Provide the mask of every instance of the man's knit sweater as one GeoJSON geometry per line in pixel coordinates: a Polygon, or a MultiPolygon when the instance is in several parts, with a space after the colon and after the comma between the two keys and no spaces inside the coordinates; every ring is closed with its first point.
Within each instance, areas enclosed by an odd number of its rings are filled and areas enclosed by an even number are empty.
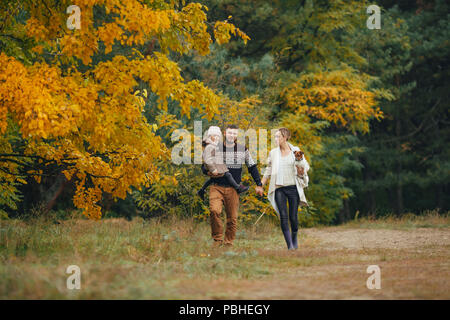
{"type": "MultiPolygon", "coordinates": [[[[228,147],[224,144],[219,145],[218,155],[222,154],[224,162],[227,166],[235,181],[240,185],[242,173],[242,166],[244,162],[247,166],[248,170],[251,175],[257,186],[262,186],[261,181],[259,173],[256,164],[252,158],[248,149],[243,145],[235,143],[234,147],[228,147]]],[[[218,178],[212,178],[213,182],[223,186],[231,186],[225,177],[218,178]]]]}

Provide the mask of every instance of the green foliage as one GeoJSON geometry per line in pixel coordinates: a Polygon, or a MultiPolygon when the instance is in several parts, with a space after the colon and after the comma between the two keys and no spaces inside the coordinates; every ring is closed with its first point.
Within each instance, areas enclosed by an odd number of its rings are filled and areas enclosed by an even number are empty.
{"type": "MultiPolygon", "coordinates": [[[[303,150],[311,166],[310,185],[305,192],[311,206],[300,210],[299,216],[302,227],[342,222],[359,215],[413,212],[436,208],[449,209],[450,160],[448,105],[450,90],[448,65],[450,30],[449,4],[443,0],[417,2],[408,7],[402,1],[398,7],[393,1],[376,1],[381,8],[382,23],[380,30],[369,30],[366,25],[368,1],[256,0],[204,0],[192,1],[143,2],[160,9],[176,7],[180,9],[190,3],[200,2],[208,7],[207,21],[229,21],[248,34],[251,41],[233,40],[223,46],[209,45],[210,53],[204,57],[205,45],[184,55],[175,47],[167,52],[171,60],[177,63],[184,81],[201,81],[221,97],[220,110],[210,120],[204,112],[197,112],[190,118],[182,112],[179,102],[169,98],[165,110],[158,109],[159,98],[142,79],[135,79],[138,84],[137,90],[150,93],[144,99],[144,116],[168,150],[174,146],[170,136],[175,129],[186,129],[193,133],[193,120],[202,120],[204,132],[209,126],[235,122],[243,129],[252,128],[269,130],[283,126],[292,130],[292,142],[303,150]]],[[[161,175],[159,180],[133,192],[111,208],[111,216],[133,216],[137,207],[144,218],[164,215],[187,216],[205,220],[209,213],[207,205],[196,196],[196,192],[208,177],[201,174],[199,165],[173,165],[167,155],[156,163],[161,175]]],[[[0,3],[2,26],[7,26],[0,31],[0,51],[15,57],[26,65],[36,60],[31,41],[20,26],[27,19],[27,13],[8,0],[0,3]]],[[[111,60],[116,55],[132,56],[136,49],[146,57],[167,48],[167,41],[178,41],[178,31],[174,29],[166,40],[150,36],[143,44],[128,46],[114,41],[111,53],[105,53],[106,43],[99,42],[101,50],[92,57],[94,65],[111,60]]],[[[42,192],[29,185],[19,189],[16,181],[0,181],[0,215],[6,217],[13,211],[27,208],[32,195],[42,192]],[[22,192],[27,202],[18,205],[22,192]]],[[[274,220],[276,216],[266,198],[260,199],[251,191],[241,198],[240,217],[242,221],[253,222],[264,212],[274,220]]],[[[24,142],[16,132],[10,131],[0,140],[2,152],[19,148],[24,142]]],[[[95,7],[94,16],[98,24],[109,18],[103,8],[95,7]]],[[[44,47],[43,59],[48,62],[56,58],[44,47]]],[[[254,183],[243,167],[243,183],[249,185],[254,183]]],[[[20,175],[28,165],[7,168],[20,175]]],[[[265,164],[258,158],[258,167],[262,176],[265,164]]],[[[61,208],[71,206],[69,201],[61,200],[61,208]]],[[[80,64],[80,71],[88,68],[80,64]]],[[[74,192],[69,188],[65,193],[74,192]]]]}
{"type": "Polygon", "coordinates": [[[133,198],[136,204],[142,211],[141,216],[145,217],[166,216],[174,215],[181,217],[199,217],[208,212],[205,205],[202,203],[200,198],[196,196],[196,193],[204,183],[208,177],[202,175],[199,166],[193,165],[182,165],[182,167],[177,167],[170,163],[161,163],[161,170],[165,174],[159,183],[152,184],[147,188],[133,193],[133,198]]]}
{"type": "Polygon", "coordinates": [[[312,198],[314,207],[311,219],[317,224],[329,224],[335,221],[337,215],[343,206],[343,201],[354,196],[354,192],[350,185],[351,176],[360,171],[362,166],[357,157],[363,150],[359,145],[359,139],[352,135],[348,135],[338,134],[338,135],[323,137],[323,148],[320,153],[314,154],[311,158],[310,185],[305,192],[308,198],[312,198]]]}
{"type": "Polygon", "coordinates": [[[26,31],[23,22],[25,22],[28,14],[24,9],[22,5],[17,5],[15,0],[5,0],[0,3],[0,52],[4,52],[9,56],[15,57],[19,60],[28,65],[35,59],[35,53],[31,51],[33,45],[33,41],[26,37],[26,31]]]}
{"type": "MultiPolygon", "coordinates": [[[[396,206],[395,196],[386,197],[386,193],[395,193],[399,186],[408,187],[403,191],[437,185],[442,193],[449,180],[445,143],[445,134],[428,139],[428,145],[417,144],[418,136],[413,134],[414,141],[409,141],[408,127],[419,133],[413,126],[421,120],[430,119],[440,113],[441,103],[434,109],[435,99],[420,106],[415,101],[417,94],[424,96],[430,86],[436,86],[436,98],[445,96],[444,89],[448,82],[434,82],[419,88],[418,83],[425,80],[414,70],[414,64],[422,66],[424,72],[430,72],[423,57],[435,56],[437,61],[446,52],[444,48],[447,25],[438,19],[439,28],[431,29],[431,17],[444,13],[446,6],[439,0],[432,11],[422,11],[419,16],[396,8],[382,9],[382,30],[369,30],[366,26],[366,2],[326,1],[287,1],[279,2],[242,0],[218,1],[206,1],[211,19],[225,19],[231,15],[234,23],[248,34],[252,40],[246,46],[234,40],[224,47],[212,47],[210,56],[203,57],[193,54],[179,59],[186,79],[199,79],[233,99],[241,99],[254,95],[261,101],[260,109],[267,122],[260,122],[268,129],[284,126],[292,130],[293,142],[304,150],[311,165],[310,186],[305,192],[312,207],[300,211],[300,223],[304,226],[341,222],[352,218],[355,211],[360,210],[364,216],[370,210],[391,212],[396,206]],[[298,79],[316,79],[319,75],[329,83],[319,82],[313,90],[328,92],[329,98],[343,83],[353,81],[353,87],[363,88],[374,95],[385,118],[366,123],[365,118],[353,118],[352,105],[348,103],[348,120],[359,119],[350,129],[332,118],[343,110],[339,103],[337,109],[326,113],[331,103],[341,100],[323,100],[313,115],[291,107],[300,100],[293,94],[291,105],[285,93],[298,85],[297,94],[309,86],[298,79]],[[401,123],[402,131],[407,139],[396,140],[398,119],[401,123]],[[430,27],[424,32],[415,27],[428,23],[430,27]],[[346,64],[352,72],[343,71],[346,64]],[[443,150],[437,157],[436,150],[443,150]],[[430,40],[437,35],[439,40],[430,40]]],[[[254,220],[266,209],[273,218],[275,214],[268,204],[250,193],[242,199],[240,210],[242,215],[254,220]]],[[[421,199],[414,205],[408,205],[409,210],[416,206],[422,210],[427,207],[421,199]]],[[[184,175],[184,184],[198,177],[184,175]]],[[[243,183],[253,184],[249,175],[244,175],[243,183]]],[[[418,193],[412,193],[404,202],[416,199],[418,193]]],[[[199,212],[206,215],[208,211],[203,205],[199,212]]],[[[263,173],[264,165],[259,163],[259,171],[263,173]]],[[[189,127],[189,122],[182,119],[183,125],[189,127]]],[[[374,102],[367,100],[368,105],[374,106],[374,102]]]]}
{"type": "Polygon", "coordinates": [[[398,214],[408,211],[418,212],[430,208],[446,208],[450,202],[446,191],[450,182],[449,151],[448,102],[449,94],[448,69],[443,68],[450,53],[448,43],[449,36],[448,15],[449,5],[444,1],[436,1],[433,5],[422,8],[415,13],[402,11],[397,7],[390,8],[383,15],[383,25],[381,30],[361,30],[354,38],[354,45],[368,61],[363,70],[368,73],[377,76],[379,81],[373,83],[373,88],[389,90],[395,98],[380,101],[381,110],[385,113],[385,119],[380,123],[372,123],[372,134],[361,138],[366,151],[360,156],[365,168],[352,182],[352,188],[357,191],[352,207],[366,213],[376,213],[381,214],[394,211],[398,214]]]}

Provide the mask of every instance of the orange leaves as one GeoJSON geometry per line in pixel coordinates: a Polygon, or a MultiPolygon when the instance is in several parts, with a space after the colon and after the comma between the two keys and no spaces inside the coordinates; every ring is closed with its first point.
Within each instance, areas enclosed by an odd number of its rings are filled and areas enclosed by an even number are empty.
{"type": "MultiPolygon", "coordinates": [[[[144,44],[146,40],[153,37],[157,38],[164,54],[169,49],[183,54],[195,49],[199,54],[204,55],[209,53],[209,46],[212,42],[207,26],[206,6],[196,3],[189,3],[179,11],[162,0],[152,8],[138,0],[109,0],[93,1],[78,1],[77,4],[80,8],[81,19],[81,30],[68,30],[66,26],[67,15],[65,11],[64,3],[56,4],[48,13],[49,7],[43,2],[37,2],[28,9],[31,15],[26,24],[27,35],[38,41],[36,51],[41,52],[43,43],[48,43],[55,53],[62,53],[67,57],[74,57],[80,59],[86,65],[90,64],[92,56],[98,52],[100,40],[105,46],[105,53],[110,53],[115,42],[128,46],[144,44]],[[94,24],[93,6],[104,7],[108,17],[103,24],[97,19],[94,24]],[[160,7],[165,9],[154,9],[160,7]]],[[[213,30],[216,40],[220,44],[228,42],[232,34],[242,38],[245,43],[250,39],[245,33],[227,21],[216,22],[213,30]]]]}
{"type": "MultiPolygon", "coordinates": [[[[145,182],[145,173],[151,171],[153,177],[158,177],[153,165],[154,160],[168,152],[142,116],[142,105],[136,104],[136,97],[130,91],[135,84],[132,74],[123,64],[126,59],[117,59],[110,69],[105,71],[105,76],[113,70],[118,70],[119,77],[110,91],[106,84],[93,81],[77,72],[73,72],[63,77],[57,68],[42,64],[37,64],[27,69],[13,58],[0,54],[0,99],[5,102],[1,105],[2,127],[6,129],[6,115],[11,114],[12,118],[19,124],[19,128],[28,143],[24,152],[28,155],[38,155],[46,159],[69,165],[69,169],[62,171],[69,180],[75,174],[79,188],[74,198],[74,204],[80,208],[84,208],[87,216],[97,220],[101,214],[98,202],[101,198],[101,190],[109,192],[115,197],[125,197],[131,185],[138,186],[145,182]],[[95,188],[82,189],[86,179],[90,179],[95,188]],[[99,99],[98,91],[102,90],[110,92],[108,96],[99,99]],[[107,157],[91,156],[95,153],[105,153],[107,157]],[[43,141],[47,138],[52,138],[54,141],[43,141]]],[[[40,172],[28,172],[40,183],[40,172]]]]}
{"type": "Polygon", "coordinates": [[[191,50],[196,50],[199,54],[204,55],[209,53],[209,46],[212,42],[208,32],[206,23],[207,17],[203,9],[207,9],[206,7],[198,3],[190,3],[178,11],[170,11],[169,17],[171,22],[171,26],[164,35],[159,37],[159,39],[163,52],[167,52],[167,48],[182,54],[188,52],[191,50]]]}
{"type": "Polygon", "coordinates": [[[67,57],[74,57],[80,59],[86,66],[92,62],[92,56],[99,50],[99,40],[105,44],[105,53],[111,52],[112,46],[116,41],[124,45],[142,45],[149,36],[163,34],[171,26],[170,16],[174,13],[170,10],[155,10],[137,0],[105,0],[103,1],[78,1],[77,5],[81,8],[81,29],[72,31],[67,29],[66,24],[67,16],[63,2],[51,8],[51,19],[48,14],[48,6],[42,2],[37,2],[29,8],[31,16],[27,21],[26,28],[28,36],[40,42],[35,51],[41,51],[44,41],[52,48],[55,53],[63,54],[67,57]],[[113,22],[109,22],[96,26],[93,14],[94,5],[104,6],[110,17],[114,17],[113,22]]]}
{"type": "MultiPolygon", "coordinates": [[[[64,35],[59,41],[61,48],[61,54],[67,57],[74,57],[79,59],[86,65],[90,64],[92,61],[91,57],[98,51],[98,47],[97,40],[94,33],[92,31],[84,29],[79,30],[71,34],[64,35]]],[[[59,53],[57,47],[54,51],[59,53]]]]}
{"type": "MultiPolygon", "coordinates": [[[[201,54],[207,54],[212,41],[207,28],[206,7],[196,3],[190,3],[178,11],[172,3],[156,0],[149,5],[147,1],[131,0],[79,0],[76,4],[81,10],[81,29],[67,30],[65,1],[56,3],[49,10],[43,1],[23,1],[23,5],[29,14],[29,18],[23,27],[37,43],[33,51],[38,55],[45,54],[35,65],[26,66],[17,60],[0,52],[0,131],[3,135],[8,129],[8,121],[13,121],[26,142],[24,154],[57,163],[67,179],[74,179],[77,186],[74,203],[78,208],[83,208],[89,218],[98,219],[102,216],[99,204],[103,191],[110,192],[113,198],[125,198],[131,187],[162,180],[163,184],[177,184],[176,178],[162,178],[156,165],[157,161],[167,161],[171,154],[160,137],[156,135],[157,129],[163,127],[174,128],[180,121],[166,113],[168,101],[178,101],[181,115],[190,117],[193,112],[202,113],[209,121],[218,113],[221,99],[216,93],[197,80],[185,82],[176,63],[170,60],[166,54],[169,49],[182,54],[194,49],[201,54]],[[129,46],[145,44],[149,39],[153,40],[162,51],[144,55],[135,50],[133,55],[122,56],[120,52],[113,52],[115,45],[129,46]],[[144,84],[151,93],[158,96],[157,107],[163,111],[153,124],[148,124],[143,113],[148,100],[147,91],[136,92],[144,84]],[[94,6],[105,9],[106,15],[98,15],[94,24],[94,6]],[[93,55],[106,60],[93,63],[93,55]],[[99,50],[104,46],[107,58],[99,50]],[[80,59],[84,65],[81,70],[79,64],[80,59]]],[[[231,34],[242,37],[246,41],[249,37],[227,22],[221,22],[214,31],[221,44],[229,40],[231,34]]],[[[28,174],[39,180],[41,172],[33,171],[28,174]]]]}
{"type": "Polygon", "coordinates": [[[98,220],[101,218],[101,208],[98,204],[102,197],[102,191],[98,187],[92,188],[85,188],[83,184],[78,184],[73,201],[76,207],[83,209],[83,214],[89,218],[89,219],[98,220]]]}
{"type": "Polygon", "coordinates": [[[246,98],[241,101],[235,101],[230,99],[226,97],[222,97],[220,108],[218,113],[216,117],[222,125],[227,124],[236,124],[245,131],[250,128],[255,129],[259,127],[266,128],[267,124],[262,110],[258,110],[259,105],[260,107],[261,101],[256,96],[252,96],[246,98]]]}
{"type": "Polygon", "coordinates": [[[109,54],[112,50],[112,46],[114,43],[115,39],[120,39],[123,33],[123,30],[118,24],[114,23],[109,23],[99,28],[98,29],[98,34],[99,38],[104,44],[106,48],[105,49],[105,54],[109,54]]]}
{"type": "Polygon", "coordinates": [[[201,82],[197,80],[193,80],[185,85],[185,90],[182,91],[174,96],[174,99],[180,101],[181,110],[183,115],[187,115],[190,119],[190,109],[194,108],[206,114],[207,119],[211,120],[218,111],[218,106],[221,99],[215,93],[206,87],[201,82]]]}
{"type": "Polygon", "coordinates": [[[193,108],[205,113],[210,120],[217,112],[220,99],[213,91],[206,87],[201,82],[194,80],[185,84],[181,76],[179,68],[176,63],[168,59],[165,55],[155,52],[155,58],[148,56],[142,59],[129,60],[122,56],[116,56],[110,61],[100,63],[93,71],[96,80],[108,96],[107,100],[110,106],[114,100],[119,105],[127,105],[127,112],[133,112],[135,117],[141,112],[141,107],[133,111],[132,104],[139,105],[131,94],[137,85],[135,78],[139,78],[148,83],[152,92],[159,96],[158,105],[159,108],[165,110],[169,98],[179,102],[181,110],[181,114],[190,117],[193,108]]]}
{"type": "Polygon", "coordinates": [[[177,118],[175,115],[166,113],[163,112],[156,117],[157,122],[159,127],[163,128],[164,127],[173,127],[176,125],[181,125],[182,122],[178,119],[177,118]]]}
{"type": "Polygon", "coordinates": [[[33,17],[31,17],[31,18],[27,20],[26,28],[28,36],[33,38],[37,40],[38,41],[42,41],[46,39],[48,35],[48,31],[45,25],[40,22],[37,18],[33,17]]]}
{"type": "Polygon", "coordinates": [[[180,74],[179,68],[175,62],[169,60],[165,55],[159,53],[155,53],[156,58],[148,57],[141,60],[134,60],[132,63],[137,76],[148,83],[153,92],[159,96],[159,107],[164,110],[166,106],[166,99],[170,98],[179,102],[181,109],[181,114],[186,115],[189,119],[192,109],[196,109],[200,112],[205,112],[207,116],[210,120],[218,110],[220,99],[212,90],[206,87],[200,82],[196,80],[186,83],[183,80],[180,74]]]}
{"type": "Polygon", "coordinates": [[[245,45],[249,39],[250,41],[250,38],[243,32],[232,24],[231,24],[226,21],[218,21],[215,23],[214,30],[214,35],[217,43],[220,44],[226,43],[230,40],[231,36],[230,34],[241,37],[244,41],[245,45]]]}
{"type": "Polygon", "coordinates": [[[373,118],[382,119],[382,113],[378,107],[376,99],[377,95],[367,89],[367,83],[366,79],[347,68],[347,69],[306,74],[300,77],[300,79],[283,93],[290,108],[300,113],[306,114],[313,117],[329,121],[339,126],[347,128],[353,132],[358,131],[365,133],[369,132],[369,120],[373,118]]]}
{"type": "Polygon", "coordinates": [[[169,10],[154,10],[141,3],[138,1],[120,1],[111,11],[119,15],[119,18],[116,19],[116,23],[120,25],[132,34],[131,41],[126,43],[127,45],[136,44],[142,44],[145,36],[155,34],[159,32],[163,32],[170,27],[169,10]]]}
{"type": "Polygon", "coordinates": [[[45,138],[62,136],[76,129],[76,119],[81,115],[81,108],[77,101],[68,101],[67,96],[71,97],[76,96],[77,89],[84,91],[89,91],[89,89],[82,88],[70,77],[61,77],[60,72],[57,68],[49,66],[45,64],[36,64],[32,67],[27,69],[19,62],[12,58],[8,57],[2,53],[0,56],[0,80],[6,80],[0,82],[0,99],[4,101],[2,107],[5,108],[14,115],[15,120],[21,125],[21,130],[23,137],[27,137],[32,136],[45,138]]]}
{"type": "Polygon", "coordinates": [[[117,41],[124,45],[128,45],[143,44],[146,38],[164,31],[170,27],[170,21],[169,19],[170,11],[164,10],[153,10],[136,1],[123,1],[110,11],[120,16],[114,18],[114,22],[105,24],[99,27],[97,31],[99,40],[103,41],[106,47],[105,53],[111,52],[113,43],[117,41]]]}
{"type": "Polygon", "coordinates": [[[134,87],[138,84],[134,77],[137,72],[135,69],[136,66],[134,62],[129,60],[122,56],[116,56],[110,61],[99,63],[93,71],[95,79],[108,96],[113,97],[125,96],[131,93],[134,87]]]}

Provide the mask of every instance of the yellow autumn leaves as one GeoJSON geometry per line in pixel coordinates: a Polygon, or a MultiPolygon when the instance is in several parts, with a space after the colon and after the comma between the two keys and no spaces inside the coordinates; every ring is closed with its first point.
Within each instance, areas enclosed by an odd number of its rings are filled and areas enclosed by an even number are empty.
{"type": "Polygon", "coordinates": [[[215,24],[214,28],[214,32],[215,38],[218,44],[226,43],[230,40],[231,36],[231,34],[241,37],[244,41],[245,45],[249,39],[250,41],[250,38],[243,32],[232,24],[231,24],[226,21],[217,21],[215,24]]]}
{"type": "MultiPolygon", "coordinates": [[[[0,52],[0,134],[5,135],[8,129],[8,118],[16,124],[25,143],[24,156],[38,156],[47,163],[57,163],[67,179],[75,179],[76,191],[73,201],[76,207],[84,209],[85,216],[98,220],[101,216],[100,202],[104,191],[116,198],[125,198],[131,188],[162,180],[155,164],[157,160],[168,160],[169,151],[156,132],[159,127],[172,125],[174,121],[167,112],[167,105],[169,100],[178,102],[182,115],[190,117],[192,113],[203,114],[209,121],[218,112],[221,99],[216,93],[197,80],[185,82],[176,63],[167,57],[168,49],[182,54],[194,49],[201,54],[207,54],[212,40],[207,28],[205,7],[197,3],[191,3],[176,11],[172,5],[160,0],[153,1],[148,5],[136,0],[81,0],[76,2],[81,10],[81,30],[67,30],[66,25],[68,1],[62,1],[50,8],[43,2],[22,2],[30,16],[25,25],[28,36],[34,39],[36,45],[33,51],[40,55],[39,61],[29,66],[12,57],[0,52]],[[146,57],[136,50],[130,50],[133,54],[124,55],[114,52],[114,45],[131,46],[146,44],[151,39],[158,41],[160,52],[154,51],[146,57]],[[143,84],[159,98],[156,107],[162,110],[155,123],[149,124],[143,113],[149,94],[146,90],[136,91],[143,84]],[[94,21],[94,6],[104,9],[109,18],[102,22],[94,21]],[[100,53],[111,54],[109,58],[93,63],[93,56],[100,53]]],[[[217,42],[224,43],[230,39],[230,33],[247,40],[248,36],[230,24],[224,23],[213,29],[217,42]]],[[[42,169],[37,168],[26,172],[39,182],[42,169]]],[[[11,174],[0,170],[1,179],[19,181],[11,174]]],[[[1,151],[10,150],[11,146],[6,139],[1,151]]],[[[172,176],[167,182],[176,182],[172,176]]]]}
{"type": "Polygon", "coordinates": [[[326,120],[338,126],[345,127],[354,132],[359,131],[365,133],[369,132],[369,120],[373,118],[378,120],[382,118],[382,113],[379,107],[377,107],[376,94],[367,88],[367,81],[357,74],[348,69],[344,69],[325,72],[319,72],[306,74],[300,77],[298,81],[284,91],[283,93],[289,108],[296,112],[320,119],[326,120]]]}
{"type": "Polygon", "coordinates": [[[96,92],[80,86],[73,77],[61,77],[59,68],[43,64],[36,64],[28,69],[18,61],[5,55],[4,53],[0,53],[0,100],[2,100],[0,126],[3,134],[6,129],[6,114],[10,112],[21,127],[21,131],[24,138],[32,137],[41,138],[46,138],[65,135],[77,128],[77,120],[81,115],[81,104],[86,108],[95,97],[96,92]],[[75,91],[74,100],[68,100],[67,96],[75,91]]]}

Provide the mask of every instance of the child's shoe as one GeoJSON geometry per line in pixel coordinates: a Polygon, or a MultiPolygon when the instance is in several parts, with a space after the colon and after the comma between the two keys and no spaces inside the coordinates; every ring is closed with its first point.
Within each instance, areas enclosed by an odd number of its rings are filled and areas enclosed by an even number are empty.
{"type": "Polygon", "coordinates": [[[237,193],[240,194],[245,192],[249,190],[249,186],[240,185],[238,189],[237,188],[237,193]]]}
{"type": "Polygon", "coordinates": [[[198,196],[203,200],[204,200],[205,192],[205,190],[204,189],[200,189],[197,193],[198,196]]]}

